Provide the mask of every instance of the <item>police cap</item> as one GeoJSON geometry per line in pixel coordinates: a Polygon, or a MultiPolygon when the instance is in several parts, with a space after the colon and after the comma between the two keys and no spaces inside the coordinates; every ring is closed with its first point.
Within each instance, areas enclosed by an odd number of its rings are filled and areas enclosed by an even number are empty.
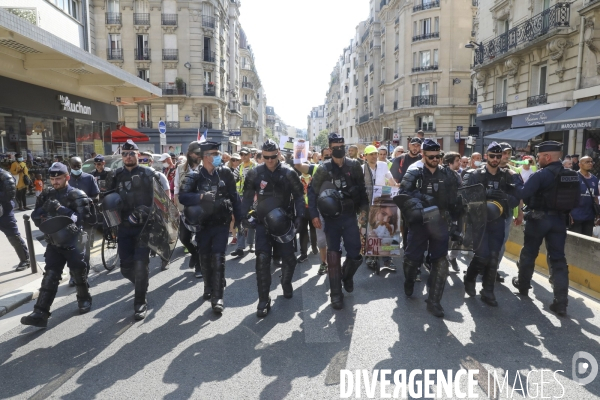
{"type": "Polygon", "coordinates": [[[563,144],[559,142],[553,141],[545,141],[536,146],[536,149],[537,147],[539,153],[550,152],[558,152],[562,151],[562,148],[563,144]]]}
{"type": "Polygon", "coordinates": [[[205,142],[204,142],[199,145],[202,152],[204,152],[212,150],[219,150],[221,144],[217,142],[207,141],[205,142]]]}
{"type": "Polygon", "coordinates": [[[427,138],[426,140],[425,138],[422,144],[422,150],[427,151],[440,151],[440,146],[438,143],[431,139],[427,138]]]}
{"type": "Polygon", "coordinates": [[[123,150],[139,150],[138,146],[130,139],[129,139],[123,144],[122,149],[123,150]]]}
{"type": "Polygon", "coordinates": [[[336,133],[332,133],[328,136],[328,140],[329,144],[336,143],[344,143],[344,138],[338,134],[336,133]]]}
{"type": "Polygon", "coordinates": [[[68,174],[68,170],[66,165],[62,163],[58,162],[54,162],[51,166],[48,171],[50,177],[55,177],[68,174]]]}
{"type": "Polygon", "coordinates": [[[494,141],[495,142],[490,143],[487,149],[487,152],[490,153],[502,153],[503,149],[501,145],[494,141]]]}
{"type": "Polygon", "coordinates": [[[413,137],[410,142],[410,144],[422,144],[423,142],[423,140],[422,139],[417,137],[413,137]]]}
{"type": "Polygon", "coordinates": [[[94,157],[94,162],[104,162],[105,160],[103,155],[99,154],[100,155],[96,155],[95,159],[94,157]]]}

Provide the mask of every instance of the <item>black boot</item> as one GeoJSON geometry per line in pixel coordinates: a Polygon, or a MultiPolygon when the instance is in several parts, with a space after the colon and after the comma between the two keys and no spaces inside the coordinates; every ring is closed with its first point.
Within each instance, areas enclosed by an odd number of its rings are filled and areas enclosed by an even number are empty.
{"type": "Polygon", "coordinates": [[[342,290],[342,278],[341,257],[341,253],[334,251],[327,251],[327,261],[328,267],[327,271],[329,279],[331,304],[334,309],[343,309],[343,300],[344,296],[342,290]]]}
{"type": "Polygon", "coordinates": [[[21,236],[19,234],[7,236],[8,242],[12,245],[16,252],[19,258],[20,262],[17,267],[15,271],[22,271],[30,267],[30,263],[29,254],[27,247],[21,236]]]}
{"type": "Polygon", "coordinates": [[[291,283],[292,281],[294,272],[298,261],[293,253],[290,255],[282,258],[282,270],[281,281],[284,297],[289,299],[293,297],[293,288],[291,283]]]}
{"type": "Polygon", "coordinates": [[[208,301],[211,297],[212,287],[212,281],[211,254],[200,254],[200,263],[201,271],[203,276],[204,286],[203,299],[208,301]]]}
{"type": "Polygon", "coordinates": [[[427,310],[435,316],[440,318],[444,316],[444,311],[440,303],[443,293],[445,285],[449,272],[449,264],[447,259],[445,256],[432,261],[432,276],[431,280],[432,284],[430,288],[429,296],[427,301],[427,310]]]}
{"type": "Polygon", "coordinates": [[[404,286],[405,295],[408,297],[412,296],[414,290],[414,286],[417,276],[417,274],[422,263],[422,260],[411,260],[406,257],[404,257],[403,263],[403,267],[405,279],[404,286]]]}
{"type": "Polygon", "coordinates": [[[359,255],[357,259],[351,259],[347,257],[346,258],[342,267],[342,278],[344,289],[349,293],[353,291],[353,277],[360,266],[362,264],[363,260],[362,256],[359,255]]]}
{"type": "Polygon", "coordinates": [[[61,275],[57,272],[53,270],[47,270],[44,274],[40,289],[38,298],[34,307],[34,311],[29,315],[21,318],[21,324],[26,325],[30,325],[43,328],[47,327],[48,318],[51,316],[50,309],[56,295],[61,275]]]}
{"type": "Polygon", "coordinates": [[[271,273],[270,269],[271,259],[269,255],[261,252],[257,254],[255,267],[256,273],[259,302],[257,308],[257,316],[262,318],[267,316],[270,309],[271,298],[269,297],[271,282],[271,273]]]}
{"type": "Polygon", "coordinates": [[[125,262],[121,261],[120,266],[120,268],[122,275],[132,283],[135,284],[135,277],[134,262],[125,262]]]}
{"type": "Polygon", "coordinates": [[[567,315],[566,314],[567,310],[568,300],[565,298],[557,298],[555,297],[552,304],[549,305],[550,310],[561,316],[567,315]]]}
{"type": "Polygon", "coordinates": [[[149,284],[149,272],[148,263],[144,261],[134,261],[135,290],[134,301],[134,316],[135,320],[141,320],[145,318],[147,310],[146,296],[149,284]]]}
{"type": "Polygon", "coordinates": [[[225,253],[217,253],[212,255],[211,263],[212,275],[212,280],[211,284],[212,288],[211,297],[211,304],[213,312],[221,314],[224,310],[223,293],[226,285],[225,276],[225,253]]]}
{"type": "Polygon", "coordinates": [[[84,269],[78,269],[70,271],[75,282],[76,288],[78,305],[80,314],[84,314],[90,311],[92,304],[92,298],[89,292],[88,287],[87,275],[87,271],[84,267],[84,269]]]}
{"type": "Polygon", "coordinates": [[[481,271],[485,271],[486,267],[488,263],[488,260],[481,257],[475,255],[471,261],[468,267],[465,275],[464,280],[465,291],[468,296],[472,297],[476,296],[476,280],[478,275],[481,271]]]}
{"type": "Polygon", "coordinates": [[[199,262],[199,257],[197,248],[194,246],[192,246],[193,250],[189,252],[190,254],[190,258],[188,262],[188,267],[191,269],[195,269],[199,262]]]}
{"type": "Polygon", "coordinates": [[[496,276],[498,269],[498,254],[491,254],[483,275],[482,280],[482,289],[480,292],[482,302],[483,301],[487,304],[494,307],[498,306],[494,293],[494,285],[496,280],[496,276]]]}

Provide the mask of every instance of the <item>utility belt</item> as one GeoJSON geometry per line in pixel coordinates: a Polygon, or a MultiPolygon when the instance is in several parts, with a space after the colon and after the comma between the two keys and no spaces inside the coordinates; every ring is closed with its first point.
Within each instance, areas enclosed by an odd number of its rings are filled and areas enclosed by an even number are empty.
{"type": "Polygon", "coordinates": [[[55,234],[51,235],[47,234],[43,236],[48,244],[61,249],[66,250],[73,250],[77,248],[84,248],[88,240],[88,234],[74,224],[68,226],[64,229],[69,231],[70,234],[73,235],[73,240],[68,243],[60,243],[55,240],[55,234]]]}
{"type": "Polygon", "coordinates": [[[529,211],[524,212],[524,220],[528,221],[529,220],[543,220],[546,215],[557,216],[566,216],[566,213],[552,210],[545,211],[543,210],[527,210],[529,211]]]}

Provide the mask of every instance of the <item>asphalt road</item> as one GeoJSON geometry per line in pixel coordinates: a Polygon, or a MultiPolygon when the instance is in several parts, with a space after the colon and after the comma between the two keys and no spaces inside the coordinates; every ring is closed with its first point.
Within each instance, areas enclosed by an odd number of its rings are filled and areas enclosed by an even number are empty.
{"type": "MultiPolygon", "coordinates": [[[[472,395],[481,398],[549,398],[586,399],[600,398],[600,376],[586,386],[573,382],[573,354],[582,350],[600,359],[600,303],[571,290],[567,317],[559,318],[547,309],[552,297],[547,278],[536,274],[531,297],[523,300],[507,284],[498,286],[496,291],[500,306],[492,309],[477,298],[465,298],[461,274],[451,273],[442,302],[447,316],[441,320],[426,313],[424,281],[412,300],[402,294],[402,272],[376,275],[363,265],[356,274],[354,294],[346,294],[344,310],[336,311],[329,306],[326,277],[317,275],[318,257],[313,255],[296,269],[293,300],[284,299],[279,281],[280,270],[273,270],[272,297],[275,301],[267,319],[256,318],[257,295],[253,256],[226,262],[225,312],[219,317],[211,312],[210,303],[201,299],[202,284],[187,267],[187,258],[174,261],[168,271],[160,272],[158,260],[152,259],[148,317],[143,322],[133,322],[133,286],[116,271],[101,275],[92,282],[93,308],[89,314],[79,316],[72,288],[55,301],[47,330],[20,326],[17,320],[32,310],[32,302],[0,319],[0,398],[134,399],[277,399],[284,398],[333,399],[348,394],[355,399],[356,379],[349,383],[349,375],[361,377],[359,389],[362,398],[382,398],[380,375],[375,376],[376,387],[370,387],[374,371],[391,370],[386,379],[408,380],[412,370],[416,382],[405,395],[414,399],[424,395],[420,370],[443,370],[442,378],[454,377],[456,384],[444,397],[456,398],[468,390],[467,371],[472,371],[472,395]],[[503,388],[493,391],[494,372],[503,388]]],[[[500,270],[512,277],[516,272],[515,264],[505,258],[500,270]]],[[[388,387],[386,393],[402,395],[403,384],[388,387]]],[[[445,386],[439,382],[431,389],[434,394],[445,386]]],[[[183,257],[180,247],[175,256],[183,257]]],[[[580,377],[590,376],[583,369],[580,377]]],[[[588,361],[588,372],[594,366],[588,361]]]]}

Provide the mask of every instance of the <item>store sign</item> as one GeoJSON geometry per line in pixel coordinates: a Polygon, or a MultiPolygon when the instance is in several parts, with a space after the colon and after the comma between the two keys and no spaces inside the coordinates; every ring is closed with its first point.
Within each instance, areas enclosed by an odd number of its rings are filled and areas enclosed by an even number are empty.
{"type": "Polygon", "coordinates": [[[81,114],[87,115],[91,115],[92,111],[91,107],[85,106],[80,103],[82,102],[73,103],[72,104],[68,97],[69,96],[59,95],[58,98],[62,106],[63,111],[66,111],[81,114]]]}
{"type": "Polygon", "coordinates": [[[567,108],[561,108],[559,109],[555,109],[513,116],[512,121],[511,127],[514,128],[518,127],[537,126],[541,126],[551,119],[563,113],[567,108]]]}
{"type": "Polygon", "coordinates": [[[241,131],[230,131],[229,136],[241,136],[241,131]]]}

